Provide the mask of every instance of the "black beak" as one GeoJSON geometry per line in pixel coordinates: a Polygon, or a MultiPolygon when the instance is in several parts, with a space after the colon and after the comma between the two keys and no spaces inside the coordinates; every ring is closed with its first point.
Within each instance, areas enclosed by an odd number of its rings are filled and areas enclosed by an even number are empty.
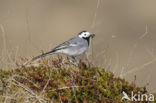
{"type": "Polygon", "coordinates": [[[95,36],[95,34],[91,34],[90,37],[94,38],[95,36]]]}

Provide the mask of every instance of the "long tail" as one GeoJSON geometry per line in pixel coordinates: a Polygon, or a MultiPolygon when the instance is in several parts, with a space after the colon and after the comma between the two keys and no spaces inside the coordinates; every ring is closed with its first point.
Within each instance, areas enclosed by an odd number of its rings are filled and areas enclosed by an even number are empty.
{"type": "Polygon", "coordinates": [[[49,52],[47,52],[41,55],[37,56],[33,58],[32,57],[32,61],[33,61],[40,58],[44,57],[48,55],[54,54],[56,52],[51,51],[49,52]]]}

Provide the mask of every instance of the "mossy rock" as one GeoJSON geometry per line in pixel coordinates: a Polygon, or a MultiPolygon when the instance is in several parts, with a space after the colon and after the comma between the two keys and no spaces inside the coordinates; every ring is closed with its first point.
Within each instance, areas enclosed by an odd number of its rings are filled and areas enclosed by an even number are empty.
{"type": "Polygon", "coordinates": [[[2,82],[0,93],[0,102],[2,102],[6,101],[11,103],[15,102],[19,103],[23,103],[24,101],[28,101],[33,103],[38,102],[45,102],[50,103],[51,101],[55,103],[59,103],[61,101],[64,103],[118,103],[122,103],[121,101],[122,93],[123,91],[130,95],[131,90],[135,93],[139,92],[142,93],[147,93],[147,91],[145,87],[138,87],[134,84],[133,83],[129,83],[123,79],[118,77],[114,77],[114,74],[111,72],[106,72],[104,68],[93,67],[84,63],[81,63],[77,66],[73,66],[73,64],[68,63],[68,65],[61,63],[59,59],[55,59],[57,60],[55,60],[47,61],[49,60],[39,61],[40,65],[36,67],[32,65],[33,66],[26,67],[28,66],[23,66],[14,70],[10,71],[1,71],[0,74],[0,79],[2,82]],[[9,99],[4,98],[7,96],[13,97],[9,99]],[[14,96],[14,93],[18,93],[18,95],[14,96]],[[50,61],[50,65],[48,64],[50,61]]]}

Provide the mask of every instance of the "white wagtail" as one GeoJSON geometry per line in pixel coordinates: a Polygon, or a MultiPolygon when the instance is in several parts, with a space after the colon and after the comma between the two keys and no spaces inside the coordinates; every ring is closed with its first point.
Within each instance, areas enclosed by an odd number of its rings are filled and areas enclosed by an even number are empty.
{"type": "Polygon", "coordinates": [[[94,38],[93,37],[96,35],[94,34],[90,34],[90,33],[86,31],[81,31],[83,32],[78,33],[78,35],[61,44],[56,47],[50,51],[38,56],[33,58],[32,60],[34,60],[44,57],[48,55],[59,53],[61,53],[69,56],[73,58],[75,58],[75,56],[78,56],[82,54],[87,51],[89,47],[90,37],[94,38]]]}

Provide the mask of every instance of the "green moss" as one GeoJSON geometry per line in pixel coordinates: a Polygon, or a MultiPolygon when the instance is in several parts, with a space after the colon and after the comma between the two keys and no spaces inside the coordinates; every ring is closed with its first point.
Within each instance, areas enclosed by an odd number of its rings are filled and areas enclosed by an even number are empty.
{"type": "MultiPolygon", "coordinates": [[[[60,102],[59,101],[74,103],[76,102],[80,103],[84,102],[93,103],[102,103],[100,102],[110,103],[114,102],[119,103],[121,102],[122,92],[123,91],[128,92],[126,93],[130,94],[130,91],[145,93],[147,92],[145,87],[138,87],[134,84],[128,82],[121,78],[115,78],[113,73],[111,72],[106,72],[104,68],[92,67],[89,65],[84,64],[86,63],[80,63],[78,67],[75,67],[71,64],[66,65],[59,62],[59,60],[53,60],[49,63],[53,65],[46,65],[48,64],[48,60],[44,60],[46,61],[40,61],[41,65],[37,67],[32,66],[30,67],[23,66],[23,67],[16,69],[10,72],[11,71],[1,71],[0,76],[0,80],[3,81],[3,87],[4,89],[8,84],[10,85],[14,85],[14,83],[10,82],[11,83],[6,82],[5,80],[11,76],[14,76],[14,79],[25,86],[32,90],[34,93],[42,95],[42,98],[46,98],[46,101],[60,102]]],[[[12,90],[8,92],[18,90],[20,87],[24,90],[23,88],[19,86],[19,87],[14,86],[15,89],[9,88],[12,90]]],[[[1,96],[5,94],[6,94],[3,88],[1,96]]],[[[19,101],[15,98],[14,99],[15,101],[19,101]]],[[[0,101],[2,101],[1,98],[0,101]]]]}

